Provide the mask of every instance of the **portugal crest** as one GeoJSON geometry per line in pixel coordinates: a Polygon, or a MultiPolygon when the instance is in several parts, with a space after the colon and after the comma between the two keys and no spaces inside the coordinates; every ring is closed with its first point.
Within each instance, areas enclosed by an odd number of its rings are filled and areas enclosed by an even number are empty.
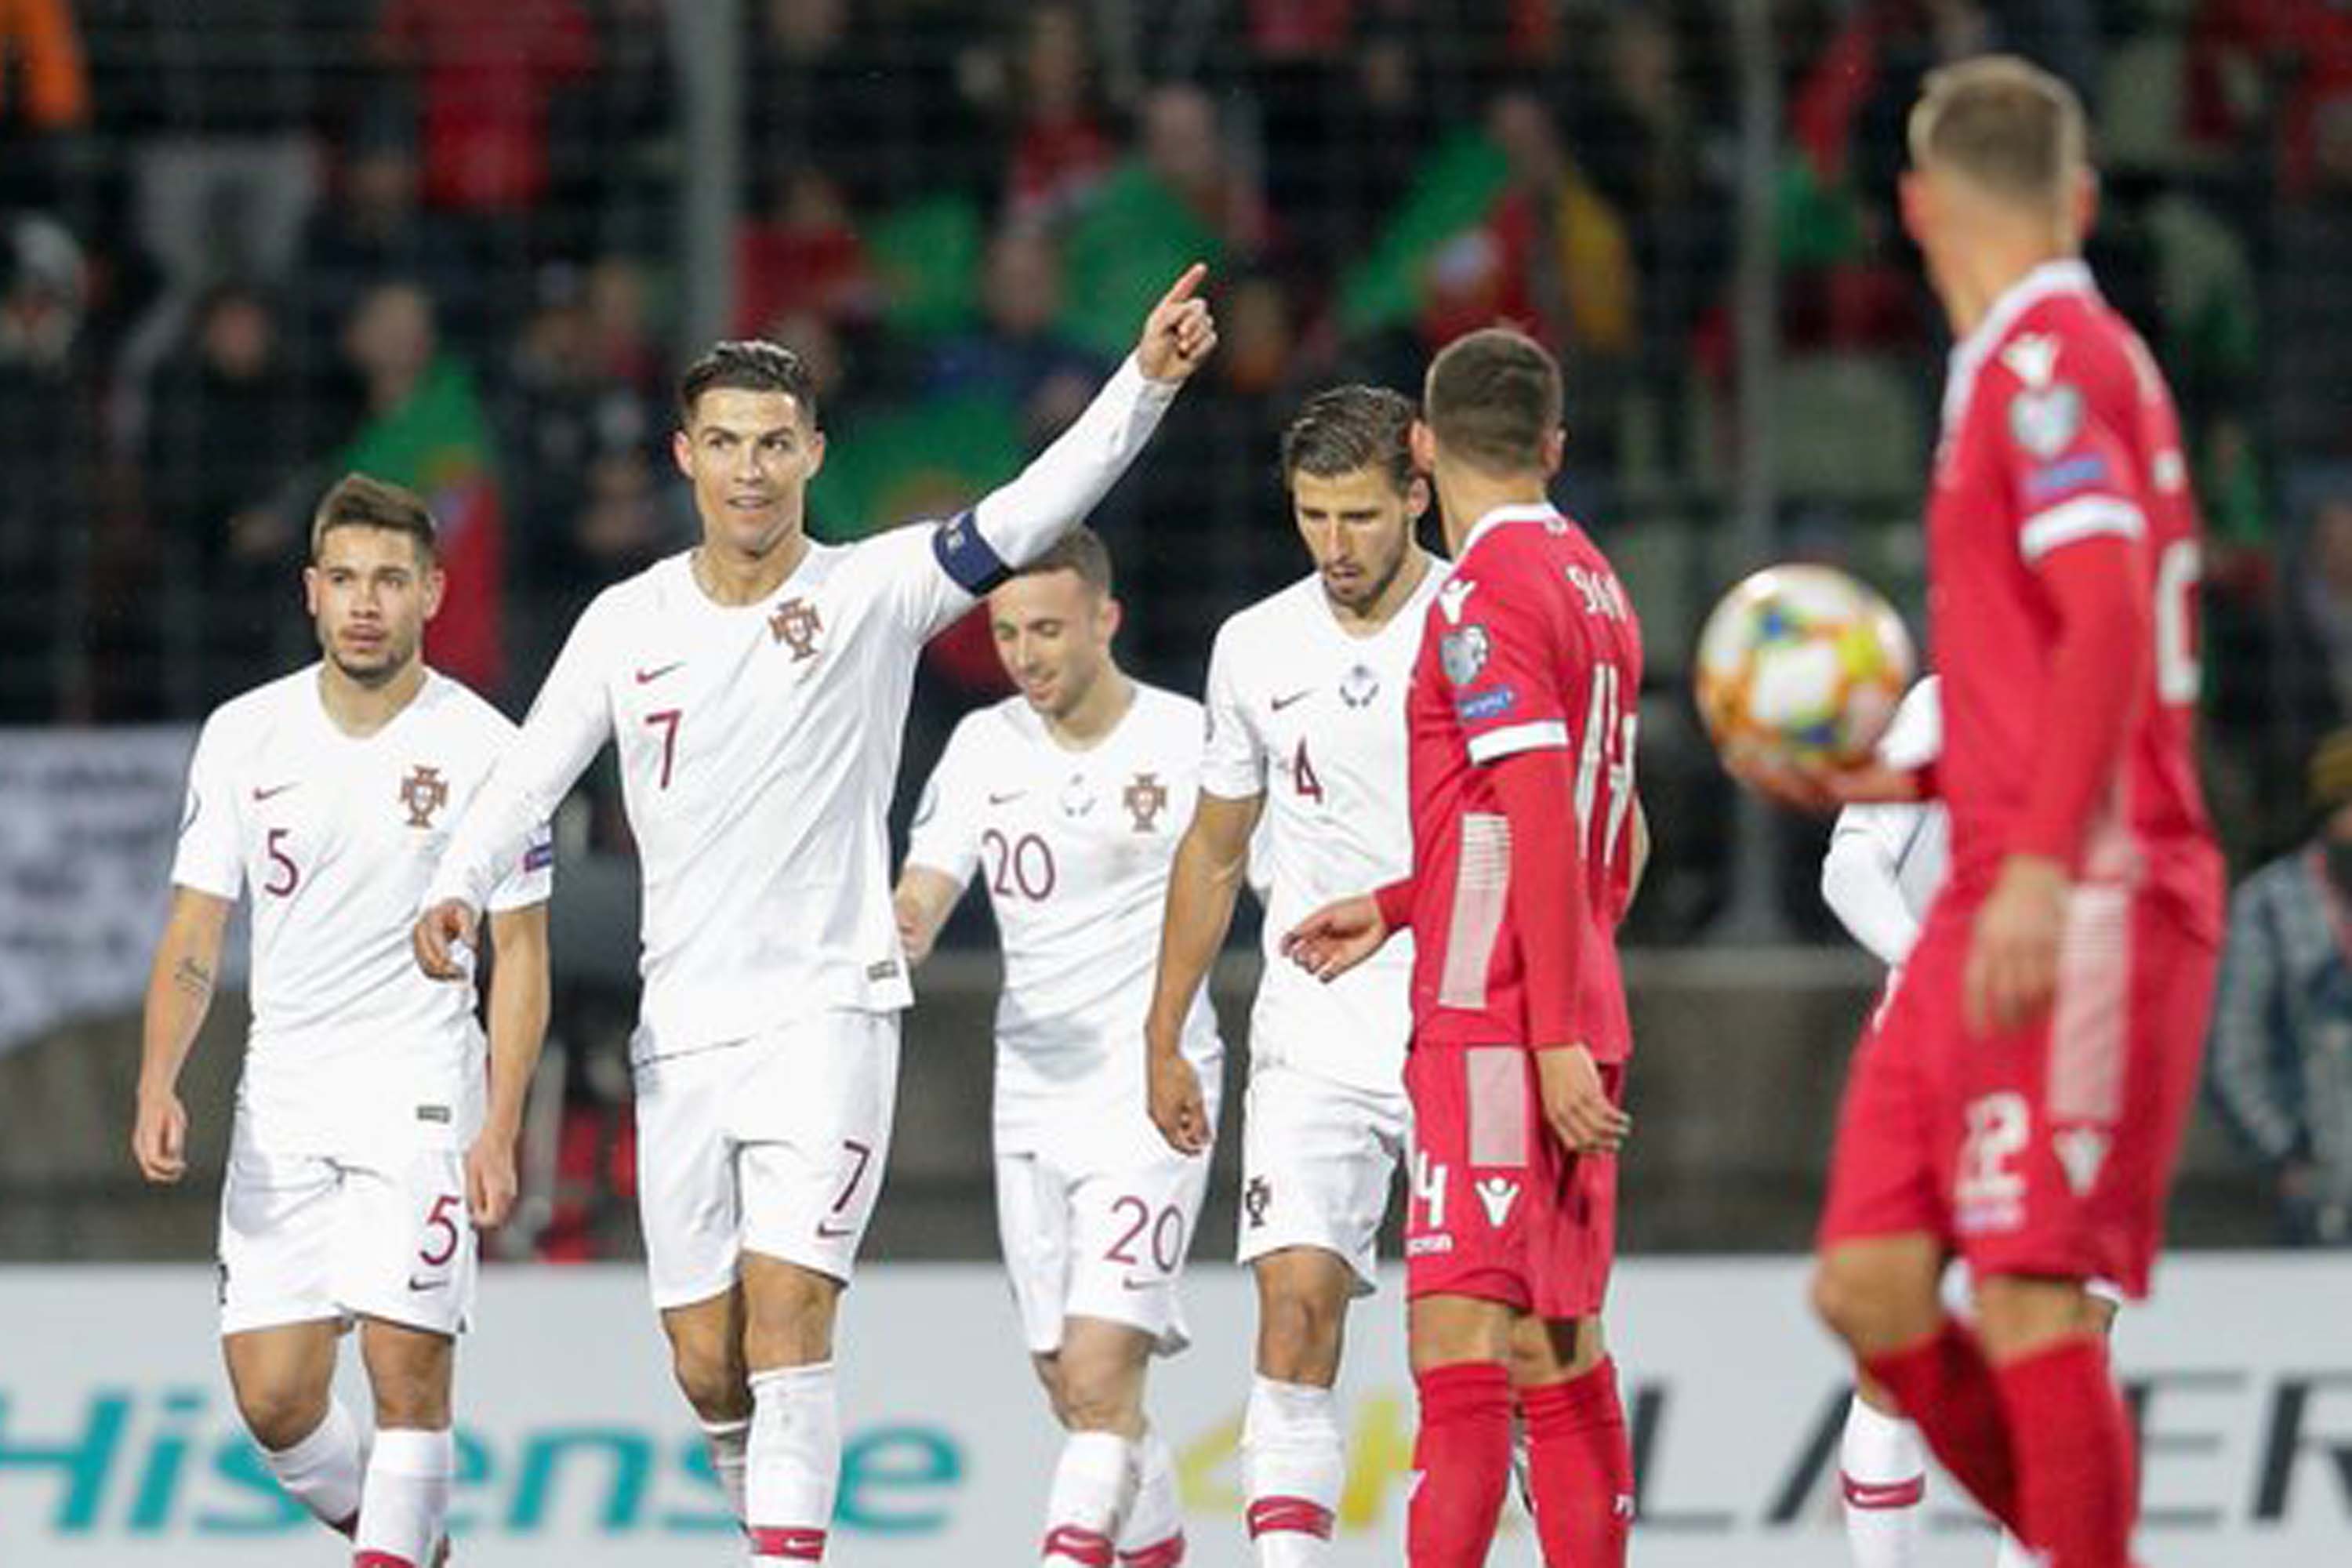
{"type": "Polygon", "coordinates": [[[814,605],[797,596],[782,603],[768,620],[773,640],[789,645],[793,663],[804,662],[817,657],[817,640],[823,629],[821,618],[814,605]]]}
{"type": "Polygon", "coordinates": [[[402,783],[399,800],[407,812],[407,826],[426,830],[432,826],[434,816],[447,803],[449,793],[448,785],[436,767],[417,764],[402,783]]]}
{"type": "Polygon", "coordinates": [[[1130,816],[1134,830],[1140,833],[1152,831],[1168,801],[1168,789],[1153,772],[1139,772],[1128,784],[1122,795],[1122,805],[1130,816]]]}

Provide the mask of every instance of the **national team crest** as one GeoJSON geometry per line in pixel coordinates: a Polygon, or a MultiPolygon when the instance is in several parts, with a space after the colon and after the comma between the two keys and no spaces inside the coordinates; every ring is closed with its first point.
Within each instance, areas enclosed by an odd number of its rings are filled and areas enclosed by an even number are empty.
{"type": "Polygon", "coordinates": [[[1484,626],[1472,623],[1442,636],[1439,648],[1441,666],[1448,680],[1456,687],[1466,685],[1475,680],[1487,661],[1490,650],[1489,637],[1484,626]]]}
{"type": "Polygon", "coordinates": [[[1360,710],[1369,706],[1378,695],[1380,689],[1379,676],[1368,666],[1359,663],[1349,671],[1339,688],[1340,697],[1348,708],[1360,710]]]}
{"type": "Polygon", "coordinates": [[[414,828],[431,828],[434,816],[448,801],[449,787],[437,768],[418,764],[401,784],[400,801],[408,812],[407,826],[414,828]]]}
{"type": "Polygon", "coordinates": [[[802,598],[794,597],[780,605],[769,620],[772,639],[789,645],[793,663],[804,662],[816,657],[818,638],[823,630],[823,623],[816,608],[802,598]]]}
{"type": "Polygon", "coordinates": [[[1122,796],[1122,805],[1130,815],[1135,832],[1152,832],[1169,799],[1167,788],[1152,772],[1139,772],[1129,784],[1122,796]]]}
{"type": "Polygon", "coordinates": [[[2042,388],[2024,390],[2014,395],[2008,407],[2009,429],[2017,444],[2032,456],[2047,460],[2065,451],[2081,433],[2084,416],[2083,398],[2076,387],[2063,382],[2042,388]]]}
{"type": "Polygon", "coordinates": [[[1251,1176],[1244,1189],[1244,1205],[1249,1226],[1254,1229],[1263,1229],[1271,1202],[1272,1194],[1270,1184],[1265,1176],[1259,1174],[1251,1176]]]}

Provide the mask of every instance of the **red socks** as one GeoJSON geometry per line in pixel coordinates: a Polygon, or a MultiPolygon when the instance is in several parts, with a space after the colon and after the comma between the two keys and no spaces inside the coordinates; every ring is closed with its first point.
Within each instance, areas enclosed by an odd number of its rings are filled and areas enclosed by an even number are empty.
{"type": "Polygon", "coordinates": [[[2096,1338],[2074,1336],[2002,1366],[1996,1374],[2014,1449],[2023,1525],[2018,1535],[2049,1554],[2050,1568],[2129,1568],[2128,1546],[2134,1512],[2130,1444],[2121,1401],[2114,1384],[2104,1342],[2096,1338]]]}
{"type": "Polygon", "coordinates": [[[1937,1335],[1899,1351],[1865,1358],[1866,1370],[1894,1394],[1904,1413],[1915,1422],[1939,1461],[1999,1521],[2021,1536],[2016,1463],[1999,1386],[1972,1330],[1948,1319],[1937,1335]]]}
{"type": "Polygon", "coordinates": [[[1522,1389],[1518,1395],[1530,1439],[1530,1481],[1544,1561],[1577,1568],[1623,1568],[1633,1510],[1631,1458],[1628,1434],[1612,1361],[1605,1358],[1587,1373],[1566,1383],[1522,1389]]]}
{"type": "Polygon", "coordinates": [[[1415,1480],[1409,1510],[1408,1560],[1412,1568],[1484,1568],[1509,1479],[1512,1392],[1507,1370],[1500,1363],[1465,1362],[1438,1366],[1416,1374],[1421,1419],[1414,1452],[1415,1480]]]}

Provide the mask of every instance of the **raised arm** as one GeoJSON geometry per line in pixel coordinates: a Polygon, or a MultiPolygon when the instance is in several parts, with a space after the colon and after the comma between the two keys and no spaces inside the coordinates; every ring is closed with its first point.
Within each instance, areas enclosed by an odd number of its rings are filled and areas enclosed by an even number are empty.
{"type": "Polygon", "coordinates": [[[1202,791],[1171,865],[1153,997],[1145,1021],[1150,1115],[1171,1146],[1188,1154],[1205,1150],[1213,1133],[1196,1074],[1181,1052],[1185,1021],[1223,942],[1247,868],[1249,846],[1264,804],[1262,794],[1232,800],[1202,791]]]}
{"type": "Polygon", "coordinates": [[[593,604],[575,626],[515,740],[465,814],[428,887],[411,938],[421,968],[434,979],[457,980],[466,973],[454,950],[477,941],[480,914],[502,879],[523,858],[531,842],[612,732],[611,713],[603,681],[603,618],[593,604]]]}
{"type": "Polygon", "coordinates": [[[131,1152],[142,1175],[152,1183],[175,1183],[185,1173],[186,1116],[176,1091],[178,1078],[208,1011],[215,991],[226,924],[234,901],[183,886],[174,888],[166,924],[153,958],[142,1018],[142,1046],[131,1152]]]}

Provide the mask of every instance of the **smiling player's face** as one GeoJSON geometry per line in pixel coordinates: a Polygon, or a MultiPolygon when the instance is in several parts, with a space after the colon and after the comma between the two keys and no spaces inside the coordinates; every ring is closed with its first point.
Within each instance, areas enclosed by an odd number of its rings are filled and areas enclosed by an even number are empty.
{"type": "Polygon", "coordinates": [[[706,542],[748,559],[764,558],[800,531],[803,516],[805,486],[823,463],[824,436],[812,426],[798,401],[788,394],[721,387],[703,392],[687,426],[674,438],[674,459],[691,484],[706,542]]]}
{"type": "Polygon", "coordinates": [[[1073,570],[1017,575],[990,593],[989,606],[992,636],[1002,664],[1034,710],[1052,719],[1066,716],[1081,704],[1110,667],[1110,646],[1120,616],[1117,602],[1099,593],[1073,570]]]}
{"type": "Polygon", "coordinates": [[[321,650],[344,675],[365,686],[383,686],[399,676],[419,655],[424,626],[439,608],[444,586],[443,572],[408,534],[394,530],[352,524],[330,529],[320,540],[315,561],[305,570],[305,594],[321,650]]]}

